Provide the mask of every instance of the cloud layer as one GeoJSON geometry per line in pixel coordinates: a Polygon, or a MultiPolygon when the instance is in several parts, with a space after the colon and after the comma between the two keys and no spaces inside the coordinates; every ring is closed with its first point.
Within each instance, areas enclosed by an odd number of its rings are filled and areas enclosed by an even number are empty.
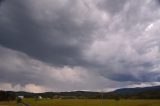
{"type": "Polygon", "coordinates": [[[115,0],[57,0],[59,1],[52,0],[29,0],[25,1],[19,0],[14,0],[10,1],[4,0],[0,6],[0,72],[1,70],[0,79],[0,86],[2,89],[6,88],[16,88],[18,85],[20,90],[26,90],[30,91],[33,86],[38,92],[49,91],[84,90],[94,90],[115,88],[119,87],[137,85],[151,85],[150,84],[158,85],[160,81],[160,33],[159,29],[160,23],[160,4],[158,0],[121,0],[123,1],[115,0]]]}

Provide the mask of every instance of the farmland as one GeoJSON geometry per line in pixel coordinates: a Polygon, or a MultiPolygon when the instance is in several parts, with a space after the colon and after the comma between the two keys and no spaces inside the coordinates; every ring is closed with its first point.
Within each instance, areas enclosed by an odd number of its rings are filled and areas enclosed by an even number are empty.
{"type": "MultiPolygon", "coordinates": [[[[29,106],[160,106],[160,100],[121,100],[117,101],[113,100],[109,100],[105,99],[106,100],[94,99],[45,99],[36,101],[33,99],[24,99],[23,101],[29,104],[31,105],[29,106]]],[[[20,106],[15,102],[17,101],[12,101],[14,102],[0,102],[0,106],[20,106]]]]}

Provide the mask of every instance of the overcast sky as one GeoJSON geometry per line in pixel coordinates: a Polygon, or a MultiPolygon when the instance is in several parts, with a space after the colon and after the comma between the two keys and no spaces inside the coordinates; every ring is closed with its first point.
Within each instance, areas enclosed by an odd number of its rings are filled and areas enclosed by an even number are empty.
{"type": "Polygon", "coordinates": [[[139,87],[160,85],[160,0],[0,0],[0,89],[5,90],[15,90],[17,91],[22,90],[32,92],[59,91],[87,90],[100,91],[109,91],[117,88],[128,87],[139,87]]]}

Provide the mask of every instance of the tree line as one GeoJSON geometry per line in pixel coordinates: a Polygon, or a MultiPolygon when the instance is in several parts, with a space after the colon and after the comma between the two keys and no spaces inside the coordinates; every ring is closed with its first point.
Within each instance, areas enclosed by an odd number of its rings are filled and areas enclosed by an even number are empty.
{"type": "Polygon", "coordinates": [[[111,92],[96,92],[82,91],[66,92],[53,92],[37,93],[21,92],[4,91],[0,91],[0,101],[8,101],[15,100],[17,96],[24,96],[26,98],[34,98],[40,96],[44,98],[59,99],[113,99],[117,100],[122,99],[160,99],[160,89],[156,89],[158,90],[150,90],[138,92],[130,93],[128,91],[126,92],[113,92],[115,91],[111,92]]]}
{"type": "Polygon", "coordinates": [[[16,99],[16,93],[15,92],[7,91],[0,91],[0,101],[12,101],[16,99]]]}

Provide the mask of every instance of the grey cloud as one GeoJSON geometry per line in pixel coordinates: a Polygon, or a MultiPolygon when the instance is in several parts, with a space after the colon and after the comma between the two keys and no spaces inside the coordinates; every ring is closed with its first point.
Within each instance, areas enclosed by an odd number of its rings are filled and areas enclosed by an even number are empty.
{"type": "Polygon", "coordinates": [[[150,81],[159,81],[159,71],[152,71],[159,63],[159,52],[160,54],[159,47],[159,39],[158,34],[160,33],[157,29],[158,21],[160,16],[156,13],[160,10],[155,1],[150,1],[146,2],[142,1],[133,1],[131,0],[127,2],[129,6],[122,10],[114,16],[113,20],[114,21],[110,23],[111,28],[108,36],[105,36],[105,40],[103,39],[99,40],[93,44],[95,47],[93,50],[96,53],[91,53],[91,55],[94,54],[95,59],[91,60],[97,60],[101,63],[100,68],[102,75],[112,79],[114,80],[125,81],[143,81],[141,82],[150,81]],[[151,23],[152,23],[156,24],[152,28],[151,30],[149,24],[152,26],[151,23]],[[100,48],[99,53],[99,54],[95,50],[100,48]],[[150,29],[150,31],[146,31],[146,27],[150,29]],[[149,32],[151,31],[152,33],[149,32]],[[155,42],[154,44],[152,43],[155,42]]]}
{"type": "Polygon", "coordinates": [[[157,71],[150,71],[153,70],[154,65],[150,62],[151,63],[147,63],[142,65],[135,65],[134,66],[135,62],[131,63],[128,62],[130,61],[126,61],[127,64],[117,62],[109,63],[105,63],[107,64],[106,67],[99,67],[100,72],[102,76],[109,78],[113,80],[122,82],[125,81],[131,81],[136,82],[140,81],[141,82],[145,82],[160,81],[159,79],[159,75],[160,73],[157,71]]]}
{"type": "Polygon", "coordinates": [[[127,1],[128,0],[120,0],[122,1],[118,0],[103,0],[103,1],[98,3],[98,7],[104,10],[105,11],[107,11],[112,14],[115,14],[123,10],[124,7],[127,1]]]}
{"type": "MultiPolygon", "coordinates": [[[[81,25],[77,25],[74,21],[73,19],[79,17],[74,17],[75,13],[72,13],[72,8],[75,8],[68,5],[66,4],[64,8],[57,10],[50,11],[49,15],[45,14],[44,15],[45,10],[37,10],[36,9],[35,16],[29,8],[29,3],[24,4],[22,1],[16,0],[15,1],[9,2],[3,5],[6,5],[1,12],[2,16],[8,21],[4,22],[2,17],[1,20],[1,31],[0,29],[1,36],[0,41],[2,45],[10,48],[24,52],[33,57],[48,62],[59,65],[82,64],[83,60],[80,58],[81,54],[81,49],[89,43],[91,38],[90,36],[91,34],[95,29],[95,23],[87,21],[82,23],[81,25]],[[42,17],[42,19],[35,19],[36,15],[39,15],[36,12],[40,12],[41,13],[38,17],[42,17]],[[55,15],[59,17],[56,19],[52,18],[52,17],[55,15]],[[46,19],[50,17],[52,19],[46,19]]],[[[77,4],[72,4],[75,5],[77,4]]]]}
{"type": "Polygon", "coordinates": [[[1,57],[0,55],[1,59],[0,64],[0,69],[2,74],[0,75],[1,79],[1,82],[9,82],[13,84],[15,84],[19,83],[23,85],[27,83],[33,82],[34,84],[35,80],[37,83],[37,78],[40,77],[38,74],[35,76],[33,76],[33,73],[36,73],[31,70],[33,70],[31,65],[28,65],[28,59],[27,59],[25,55],[19,53],[8,49],[6,49],[1,46],[0,49],[1,57]],[[25,65],[26,63],[27,65],[25,65]]]}
{"type": "Polygon", "coordinates": [[[5,0],[0,0],[0,5],[3,1],[5,0]]]}
{"type": "Polygon", "coordinates": [[[0,66],[1,75],[0,76],[2,82],[9,82],[9,83],[25,85],[31,83],[42,85],[52,88],[64,90],[84,89],[96,89],[108,87],[116,87],[125,86],[128,84],[134,84],[137,82],[160,82],[160,71],[159,73],[160,65],[160,38],[159,36],[160,14],[158,14],[160,10],[159,6],[156,1],[144,0],[141,1],[137,0],[104,0],[100,1],[80,0],[73,0],[65,1],[61,0],[57,1],[51,0],[28,0],[26,1],[18,0],[6,1],[0,6],[0,58],[5,61],[1,61],[0,66]],[[71,87],[76,84],[74,88],[71,87]],[[62,79],[66,76],[66,79],[62,79]],[[56,84],[56,87],[52,86],[56,84]]]}
{"type": "MultiPolygon", "coordinates": [[[[49,65],[39,61],[31,58],[25,54],[23,53],[0,46],[0,52],[1,54],[0,59],[1,57],[0,64],[0,69],[2,74],[0,76],[0,84],[3,83],[11,84],[14,86],[18,85],[22,87],[24,87],[31,84],[38,85],[43,87],[43,86],[47,89],[57,91],[61,91],[80,90],[94,90],[103,89],[107,87],[107,86],[114,87],[125,85],[128,85],[125,83],[120,84],[119,82],[112,81],[100,76],[98,73],[93,73],[87,70],[87,69],[72,67],[68,67],[67,65],[67,68],[63,67],[64,68],[58,68],[54,66],[49,65]]],[[[8,89],[10,88],[5,88],[8,89]]]]}
{"type": "Polygon", "coordinates": [[[158,3],[160,3],[160,0],[157,0],[158,3]]]}

